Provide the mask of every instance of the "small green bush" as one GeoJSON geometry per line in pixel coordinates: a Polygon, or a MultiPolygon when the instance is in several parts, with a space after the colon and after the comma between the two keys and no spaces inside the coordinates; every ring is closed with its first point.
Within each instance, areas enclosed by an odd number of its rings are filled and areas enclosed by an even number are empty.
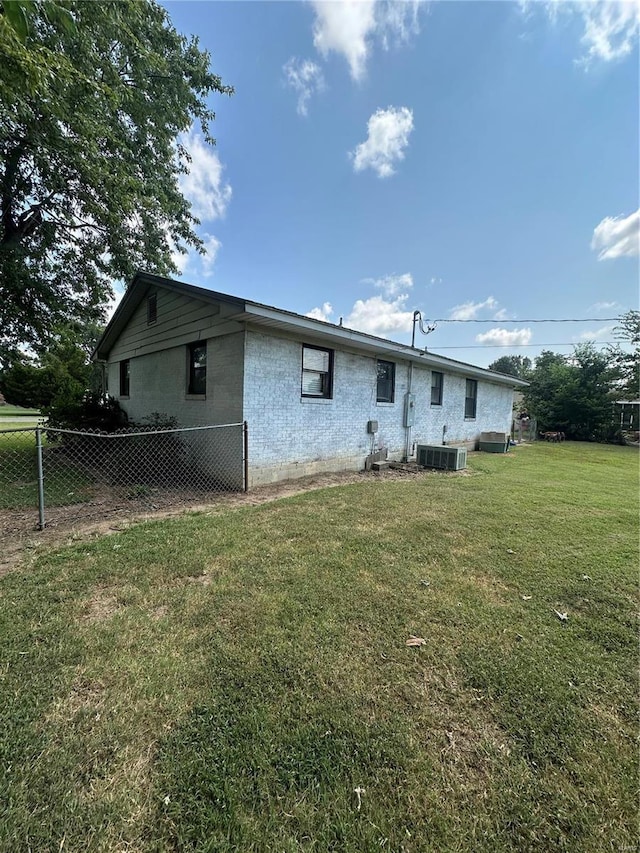
{"type": "Polygon", "coordinates": [[[68,389],[58,394],[50,406],[46,407],[43,411],[48,420],[48,424],[53,428],[113,432],[128,425],[128,417],[115,398],[95,392],[87,392],[79,396],[74,389],[68,389]]]}

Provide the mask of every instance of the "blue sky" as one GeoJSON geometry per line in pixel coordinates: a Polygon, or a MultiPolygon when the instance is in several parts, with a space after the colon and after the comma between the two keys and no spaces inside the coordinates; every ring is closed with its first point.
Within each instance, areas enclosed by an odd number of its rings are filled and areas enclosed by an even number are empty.
{"type": "Polygon", "coordinates": [[[480,319],[490,322],[439,322],[435,331],[415,343],[447,356],[484,365],[509,352],[535,357],[543,347],[570,353],[570,343],[584,339],[613,340],[609,318],[638,306],[638,17],[639,3],[383,2],[182,2],[165,3],[176,29],[197,36],[212,55],[212,69],[237,90],[233,98],[214,98],[216,149],[207,150],[195,131],[188,137],[194,167],[183,187],[202,221],[199,231],[210,251],[204,260],[193,254],[181,259],[182,280],[297,312],[314,315],[402,342],[410,342],[412,312],[419,308],[425,320],[480,319]],[[525,321],[546,318],[599,318],[591,323],[536,324],[525,321]]]}

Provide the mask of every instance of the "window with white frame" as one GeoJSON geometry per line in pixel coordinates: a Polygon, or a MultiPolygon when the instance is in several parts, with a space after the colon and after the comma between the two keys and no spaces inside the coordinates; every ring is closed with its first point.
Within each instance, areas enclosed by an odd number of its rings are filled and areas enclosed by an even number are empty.
{"type": "Polygon", "coordinates": [[[333,391],[333,350],[310,345],[302,345],[301,393],[302,397],[310,397],[331,399],[333,391]]]}

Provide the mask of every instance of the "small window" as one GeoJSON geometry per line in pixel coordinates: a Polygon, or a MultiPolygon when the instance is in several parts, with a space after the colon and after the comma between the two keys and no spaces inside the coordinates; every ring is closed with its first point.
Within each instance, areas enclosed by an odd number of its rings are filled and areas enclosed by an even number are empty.
{"type": "Polygon", "coordinates": [[[188,348],[189,359],[188,388],[187,393],[191,395],[206,395],[206,370],[207,348],[206,342],[191,343],[188,348]]]}
{"type": "Polygon", "coordinates": [[[121,397],[128,397],[130,393],[130,360],[127,359],[120,362],[119,370],[120,374],[119,393],[121,397]]]}
{"type": "Polygon", "coordinates": [[[432,371],[431,375],[432,379],[431,390],[431,406],[441,406],[443,398],[443,373],[432,371]]]}
{"type": "Polygon", "coordinates": [[[149,325],[155,323],[157,319],[157,293],[152,293],[147,298],[147,324],[149,325]]]}
{"type": "Polygon", "coordinates": [[[475,419],[476,415],[477,393],[477,380],[467,379],[466,382],[465,411],[465,418],[475,419]]]}
{"type": "Polygon", "coordinates": [[[394,403],[395,372],[395,364],[387,361],[377,360],[377,402],[394,403]]]}
{"type": "Polygon", "coordinates": [[[333,351],[303,344],[302,356],[301,395],[305,397],[332,398],[333,372],[333,351]]]}

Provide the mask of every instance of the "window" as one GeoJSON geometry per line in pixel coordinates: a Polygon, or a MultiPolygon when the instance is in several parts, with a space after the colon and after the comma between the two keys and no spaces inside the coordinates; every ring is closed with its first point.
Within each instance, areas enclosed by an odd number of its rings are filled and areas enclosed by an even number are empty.
{"type": "Polygon", "coordinates": [[[395,370],[395,364],[387,361],[377,360],[377,402],[394,403],[395,370]]]}
{"type": "Polygon", "coordinates": [[[207,347],[206,342],[191,343],[188,348],[189,359],[188,388],[187,393],[191,395],[205,395],[206,391],[206,367],[207,347]]]}
{"type": "Polygon", "coordinates": [[[475,419],[476,415],[477,391],[477,380],[466,379],[465,413],[465,418],[475,419]]]}
{"type": "Polygon", "coordinates": [[[120,396],[128,397],[130,393],[130,360],[127,359],[120,362],[119,369],[120,375],[119,392],[120,396]]]}
{"type": "Polygon", "coordinates": [[[152,293],[147,298],[147,324],[149,325],[155,323],[157,319],[157,293],[152,293]]]}
{"type": "Polygon", "coordinates": [[[333,351],[303,344],[302,356],[301,395],[305,397],[332,398],[333,372],[333,351]]]}
{"type": "Polygon", "coordinates": [[[431,389],[431,406],[441,406],[443,398],[443,373],[432,371],[431,376],[432,380],[431,389]]]}

